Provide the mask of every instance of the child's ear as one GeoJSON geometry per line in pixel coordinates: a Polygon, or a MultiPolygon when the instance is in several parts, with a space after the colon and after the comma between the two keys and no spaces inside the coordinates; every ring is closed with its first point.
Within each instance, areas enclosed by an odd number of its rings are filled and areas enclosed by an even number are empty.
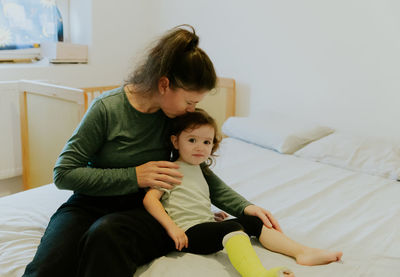
{"type": "Polygon", "coordinates": [[[176,150],[180,150],[178,148],[178,137],[174,135],[171,135],[171,141],[173,145],[176,150]]]}

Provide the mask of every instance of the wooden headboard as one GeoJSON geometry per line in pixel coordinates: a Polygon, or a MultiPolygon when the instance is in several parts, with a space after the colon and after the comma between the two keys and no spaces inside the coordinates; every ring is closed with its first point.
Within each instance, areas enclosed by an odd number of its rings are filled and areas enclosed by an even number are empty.
{"type": "MultiPolygon", "coordinates": [[[[21,81],[19,85],[20,96],[21,132],[23,177],[24,189],[36,187],[53,182],[52,177],[52,173],[55,162],[66,142],[69,138],[80,121],[91,102],[96,97],[105,91],[118,87],[116,86],[90,87],[81,89],[59,86],[51,84],[33,81],[21,81]]],[[[216,120],[219,128],[226,119],[235,114],[235,99],[236,95],[234,79],[224,78],[219,78],[216,89],[206,96],[199,106],[209,112],[216,120]]]]}
{"type": "Polygon", "coordinates": [[[87,110],[91,102],[98,96],[104,92],[107,91],[111,90],[118,87],[119,86],[100,86],[98,87],[93,87],[83,88],[84,104],[85,111],[87,110]]]}

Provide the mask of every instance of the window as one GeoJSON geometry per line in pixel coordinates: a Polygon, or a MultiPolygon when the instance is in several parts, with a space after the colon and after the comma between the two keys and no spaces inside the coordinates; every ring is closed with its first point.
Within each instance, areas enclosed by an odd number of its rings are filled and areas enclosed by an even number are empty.
{"type": "MultiPolygon", "coordinates": [[[[63,19],[58,6],[55,0],[0,0],[0,60],[6,61],[10,60],[29,59],[39,56],[39,47],[41,42],[46,41],[64,41],[64,28],[63,19]]],[[[61,4],[64,8],[63,13],[65,14],[65,8],[67,0],[63,0],[61,4]]]]}

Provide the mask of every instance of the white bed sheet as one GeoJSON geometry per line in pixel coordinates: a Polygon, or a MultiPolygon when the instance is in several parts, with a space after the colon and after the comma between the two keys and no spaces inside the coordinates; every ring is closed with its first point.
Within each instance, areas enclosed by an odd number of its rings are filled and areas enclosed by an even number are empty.
{"type": "MultiPolygon", "coordinates": [[[[294,239],[310,246],[343,251],[343,263],[334,263],[327,265],[310,267],[297,265],[291,258],[263,249],[258,242],[252,241],[265,267],[282,266],[289,266],[299,276],[400,276],[400,200],[400,182],[338,168],[306,160],[290,155],[285,155],[234,139],[228,138],[223,141],[214,170],[217,174],[241,194],[254,203],[269,209],[279,221],[285,233],[294,239]]],[[[61,203],[65,201],[71,193],[67,191],[59,191],[52,184],[0,199],[0,276],[21,276],[25,266],[32,258],[49,219],[61,203]]],[[[202,255],[185,254],[174,252],[140,268],[134,277],[219,276],[217,277],[239,276],[230,264],[225,252],[221,251],[211,255],[202,255]]]]}

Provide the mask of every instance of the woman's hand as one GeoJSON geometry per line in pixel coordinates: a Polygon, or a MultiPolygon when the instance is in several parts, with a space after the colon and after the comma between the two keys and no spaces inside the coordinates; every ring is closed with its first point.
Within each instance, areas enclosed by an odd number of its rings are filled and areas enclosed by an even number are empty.
{"type": "Polygon", "coordinates": [[[159,187],[167,189],[172,189],[174,185],[180,184],[183,176],[177,169],[179,168],[179,165],[175,163],[167,161],[152,161],[136,167],[136,173],[138,185],[140,188],[151,187],[159,187]]]}
{"type": "Polygon", "coordinates": [[[214,219],[216,222],[220,222],[225,220],[225,219],[230,216],[226,213],[222,211],[218,212],[215,212],[214,215],[214,219]]]}
{"type": "Polygon", "coordinates": [[[283,234],[282,230],[279,225],[278,221],[274,218],[270,212],[258,206],[254,205],[248,205],[244,210],[244,214],[248,215],[255,216],[261,219],[266,227],[275,229],[283,234]]]}
{"type": "Polygon", "coordinates": [[[187,248],[188,246],[188,239],[184,231],[176,225],[174,224],[167,230],[168,234],[173,240],[175,242],[175,246],[177,250],[181,251],[183,247],[187,248]]]}

